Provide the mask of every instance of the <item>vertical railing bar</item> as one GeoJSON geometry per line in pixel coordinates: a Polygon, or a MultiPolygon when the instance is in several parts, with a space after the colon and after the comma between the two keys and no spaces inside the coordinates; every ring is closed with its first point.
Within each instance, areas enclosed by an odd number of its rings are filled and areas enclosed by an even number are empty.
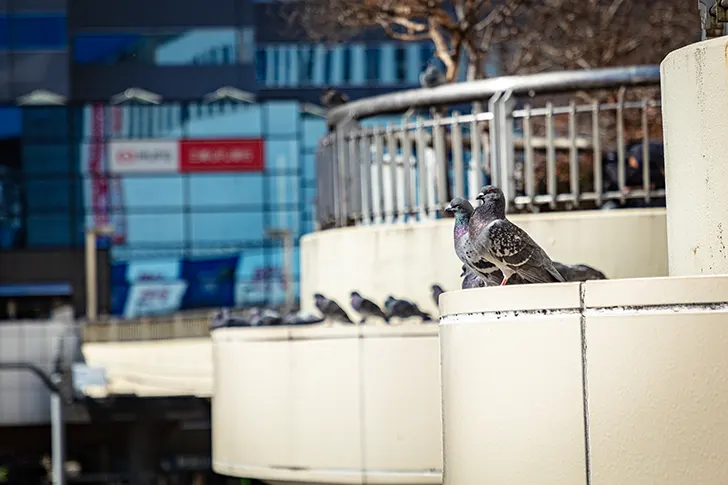
{"type": "Polygon", "coordinates": [[[618,185],[620,196],[620,200],[624,203],[626,199],[626,167],[625,152],[624,129],[624,98],[625,88],[623,87],[618,91],[618,96],[616,112],[617,118],[617,143],[618,165],[618,185]]]}
{"type": "Polygon", "coordinates": [[[418,211],[420,220],[425,220],[428,215],[428,180],[427,165],[425,155],[427,148],[424,126],[424,121],[422,117],[418,117],[416,124],[417,162],[419,197],[418,211]]]}
{"type": "Polygon", "coordinates": [[[415,203],[415,198],[413,197],[412,176],[412,150],[410,132],[404,127],[401,133],[402,159],[403,165],[404,191],[402,205],[403,216],[402,219],[408,221],[412,214],[415,203]]]}
{"type": "Polygon", "coordinates": [[[351,173],[351,185],[352,193],[350,197],[352,217],[357,224],[361,224],[361,202],[362,198],[361,191],[361,164],[359,157],[361,153],[359,145],[360,130],[356,130],[349,133],[349,157],[351,173]]]}
{"type": "Polygon", "coordinates": [[[572,100],[569,105],[568,120],[569,152],[570,174],[570,187],[574,206],[578,207],[580,199],[580,190],[579,183],[580,177],[578,159],[578,149],[576,143],[576,106],[575,101],[572,100]]]}
{"type": "Polygon", "coordinates": [[[371,137],[371,131],[363,128],[360,147],[360,166],[361,180],[360,182],[362,198],[362,222],[367,225],[372,223],[371,171],[372,167],[371,137]]]}
{"type": "Polygon", "coordinates": [[[389,123],[387,127],[387,150],[389,154],[390,190],[391,188],[391,211],[387,216],[389,222],[395,222],[397,218],[397,193],[398,189],[397,180],[397,142],[393,123],[389,123]]]}
{"type": "Polygon", "coordinates": [[[549,101],[546,105],[547,110],[546,117],[547,160],[547,186],[550,199],[549,204],[552,209],[556,209],[557,187],[556,160],[555,159],[554,130],[553,123],[553,104],[549,101]]]}
{"type": "Polygon", "coordinates": [[[598,207],[602,204],[603,183],[602,176],[603,172],[601,147],[600,126],[600,120],[599,116],[600,112],[600,107],[599,102],[596,98],[592,103],[592,117],[593,157],[594,171],[593,175],[594,181],[594,191],[596,195],[596,203],[598,207]]]}
{"type": "MultiPolygon", "coordinates": [[[[474,199],[482,185],[482,179],[480,176],[481,170],[480,165],[481,153],[481,141],[478,123],[475,119],[471,122],[470,135],[470,142],[471,154],[468,173],[468,198],[472,200],[474,199]]],[[[475,110],[479,103],[473,103],[474,115],[478,114],[475,110]]]]}
{"type": "Polygon", "coordinates": [[[434,124],[432,133],[433,137],[433,146],[435,157],[436,191],[436,196],[437,200],[433,207],[433,211],[443,209],[447,203],[448,181],[448,163],[446,154],[444,134],[445,128],[443,125],[441,115],[435,114],[434,124]]]}
{"type": "Polygon", "coordinates": [[[648,204],[651,199],[650,161],[649,144],[648,107],[648,103],[646,99],[642,99],[642,103],[641,110],[643,138],[642,149],[642,155],[643,187],[645,194],[645,200],[648,204]]]}
{"type": "Polygon", "coordinates": [[[534,154],[532,139],[531,105],[527,103],[524,108],[523,126],[524,136],[524,161],[525,183],[525,191],[528,198],[528,205],[530,210],[534,211],[535,181],[534,154]]]}
{"type": "Polygon", "coordinates": [[[462,131],[460,123],[460,112],[454,112],[452,116],[453,118],[453,122],[451,132],[451,140],[454,176],[454,189],[452,193],[452,197],[465,197],[464,165],[463,158],[463,144],[462,131]]]}
{"type": "Polygon", "coordinates": [[[377,203],[376,212],[374,212],[374,219],[376,223],[382,223],[384,220],[384,210],[385,206],[384,195],[383,166],[384,149],[383,138],[383,132],[378,126],[374,131],[375,155],[375,169],[377,176],[377,203]]]}

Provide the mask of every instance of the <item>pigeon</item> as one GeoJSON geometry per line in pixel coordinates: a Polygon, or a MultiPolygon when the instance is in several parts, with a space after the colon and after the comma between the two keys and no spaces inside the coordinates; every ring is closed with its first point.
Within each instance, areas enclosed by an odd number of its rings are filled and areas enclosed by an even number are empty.
{"type": "Polygon", "coordinates": [[[328,87],[323,90],[320,97],[320,101],[323,107],[327,109],[332,109],[338,106],[340,106],[349,102],[349,97],[344,93],[334,88],[328,87]]]}
{"type": "Polygon", "coordinates": [[[472,214],[468,227],[471,246],[480,257],[494,263],[503,273],[501,286],[506,284],[512,275],[517,274],[525,281],[535,283],[565,282],[563,276],[555,269],[552,261],[543,249],[524,231],[507,219],[505,213],[506,202],[503,192],[496,186],[488,185],[483,187],[477,197],[482,203],[472,214]]]}
{"type": "MultiPolygon", "coordinates": [[[[475,273],[464,265],[463,266],[463,273],[460,275],[464,277],[463,278],[461,286],[462,289],[481,288],[487,286],[485,281],[482,279],[475,273]]],[[[497,274],[501,274],[499,270],[497,274]]]]}
{"type": "Polygon", "coordinates": [[[590,266],[582,264],[568,265],[553,261],[553,264],[557,271],[563,276],[566,281],[570,282],[594,280],[602,280],[607,278],[602,272],[590,266]]]}
{"type": "Polygon", "coordinates": [[[253,308],[250,313],[250,321],[252,326],[260,326],[281,325],[283,322],[282,316],[276,311],[266,308],[253,308]]]}
{"type": "Polygon", "coordinates": [[[437,67],[432,61],[427,63],[426,68],[421,72],[419,77],[420,85],[425,88],[433,88],[441,85],[446,83],[446,80],[445,76],[437,67]]]}
{"type": "Polygon", "coordinates": [[[455,221],[453,234],[455,251],[460,261],[484,281],[486,286],[494,286],[499,284],[502,280],[502,276],[497,266],[493,263],[483,258],[475,251],[470,242],[469,227],[469,223],[474,210],[470,202],[465,199],[457,197],[453,199],[445,209],[446,212],[455,213],[455,221]]]}
{"type": "Polygon", "coordinates": [[[334,301],[326,298],[326,297],[319,293],[314,294],[315,301],[315,305],[327,320],[348,324],[353,324],[347,313],[334,301]]]}
{"type": "Polygon", "coordinates": [[[442,288],[441,286],[435,284],[431,286],[432,296],[435,305],[439,305],[439,299],[441,294],[445,292],[442,288]]]}
{"type": "Polygon", "coordinates": [[[431,316],[427,313],[422,311],[415,303],[405,300],[397,299],[390,295],[385,302],[385,306],[388,316],[390,319],[394,317],[402,318],[419,317],[424,321],[432,321],[431,316]]]}
{"type": "Polygon", "coordinates": [[[389,318],[380,307],[370,300],[362,297],[358,292],[354,291],[351,294],[351,305],[362,317],[360,323],[363,324],[369,316],[384,319],[389,324],[389,318]]]}
{"type": "Polygon", "coordinates": [[[239,327],[246,327],[251,326],[251,322],[247,319],[239,316],[233,316],[229,308],[224,308],[214,314],[213,313],[210,329],[212,330],[220,328],[239,327]]]}
{"type": "Polygon", "coordinates": [[[321,323],[326,319],[310,313],[296,311],[292,311],[287,313],[283,316],[282,321],[283,325],[311,325],[321,323]]]}

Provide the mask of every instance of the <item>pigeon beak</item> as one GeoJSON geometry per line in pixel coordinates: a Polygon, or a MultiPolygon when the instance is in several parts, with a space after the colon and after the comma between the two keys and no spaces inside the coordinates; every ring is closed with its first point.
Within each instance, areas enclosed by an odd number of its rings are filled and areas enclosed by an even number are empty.
{"type": "Polygon", "coordinates": [[[453,205],[448,204],[448,206],[443,210],[446,212],[453,212],[455,211],[454,207],[451,206],[453,205]]]}
{"type": "Polygon", "coordinates": [[[483,201],[485,198],[485,194],[481,193],[480,192],[476,198],[476,200],[478,200],[483,201]]]}

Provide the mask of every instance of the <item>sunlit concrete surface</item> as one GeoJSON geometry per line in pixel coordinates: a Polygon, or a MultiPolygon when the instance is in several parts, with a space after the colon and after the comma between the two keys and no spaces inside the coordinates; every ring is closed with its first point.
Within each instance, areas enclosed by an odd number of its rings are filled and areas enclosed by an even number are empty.
{"type": "Polygon", "coordinates": [[[443,295],[441,331],[445,478],[446,485],[533,484],[646,484],[728,483],[728,463],[722,458],[728,443],[728,420],[724,419],[728,396],[728,276],[697,277],[629,279],[566,284],[518,286],[456,291],[443,295]]]}
{"type": "Polygon", "coordinates": [[[95,397],[104,397],[108,395],[131,394],[142,396],[189,396],[210,397],[212,392],[212,352],[210,338],[142,341],[87,343],[83,345],[83,352],[88,366],[106,369],[107,385],[103,387],[94,386],[84,389],[85,394],[95,397]]]}
{"type": "Polygon", "coordinates": [[[221,329],[213,332],[215,386],[213,402],[213,469],[222,475],[257,478],[271,482],[359,484],[441,484],[442,454],[438,329],[436,325],[403,324],[399,326],[374,326],[319,328],[256,328],[221,329]]]}
{"type": "MultiPolygon", "coordinates": [[[[301,306],[308,311],[313,309],[312,293],[319,292],[335,300],[354,315],[349,303],[349,292],[355,290],[381,304],[389,294],[415,301],[424,310],[437,315],[437,309],[430,295],[430,286],[436,282],[448,290],[459,289],[461,284],[459,276],[461,265],[454,252],[452,239],[453,219],[409,224],[375,225],[327,230],[303,236],[301,244],[301,306]]],[[[610,278],[668,276],[665,209],[621,209],[623,210],[565,212],[529,215],[514,215],[510,218],[527,231],[556,260],[566,263],[591,265],[601,270],[610,278]]]]}
{"type": "Polygon", "coordinates": [[[728,179],[728,151],[725,146],[728,128],[728,36],[715,39],[692,44],[670,53],[661,64],[663,126],[665,142],[666,191],[669,210],[667,227],[668,231],[670,275],[677,276],[728,273],[728,179]]]}

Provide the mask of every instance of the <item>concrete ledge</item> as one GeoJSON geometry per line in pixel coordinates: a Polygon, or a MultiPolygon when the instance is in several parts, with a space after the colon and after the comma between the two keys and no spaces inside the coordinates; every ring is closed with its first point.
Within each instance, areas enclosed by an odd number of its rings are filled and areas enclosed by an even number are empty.
{"type": "Polygon", "coordinates": [[[576,484],[607,485],[617,483],[683,485],[687,483],[725,483],[728,479],[728,464],[721,458],[728,443],[728,422],[723,418],[728,401],[728,276],[636,279],[587,282],[578,284],[516,286],[451,292],[441,296],[441,335],[445,476],[445,485],[531,484],[576,484]]]}
{"type": "Polygon", "coordinates": [[[374,326],[318,328],[252,328],[221,329],[213,332],[214,381],[213,416],[213,468],[219,474],[255,478],[269,481],[353,484],[369,483],[418,485],[441,483],[442,459],[438,329],[436,325],[405,325],[396,326],[374,326]]]}

